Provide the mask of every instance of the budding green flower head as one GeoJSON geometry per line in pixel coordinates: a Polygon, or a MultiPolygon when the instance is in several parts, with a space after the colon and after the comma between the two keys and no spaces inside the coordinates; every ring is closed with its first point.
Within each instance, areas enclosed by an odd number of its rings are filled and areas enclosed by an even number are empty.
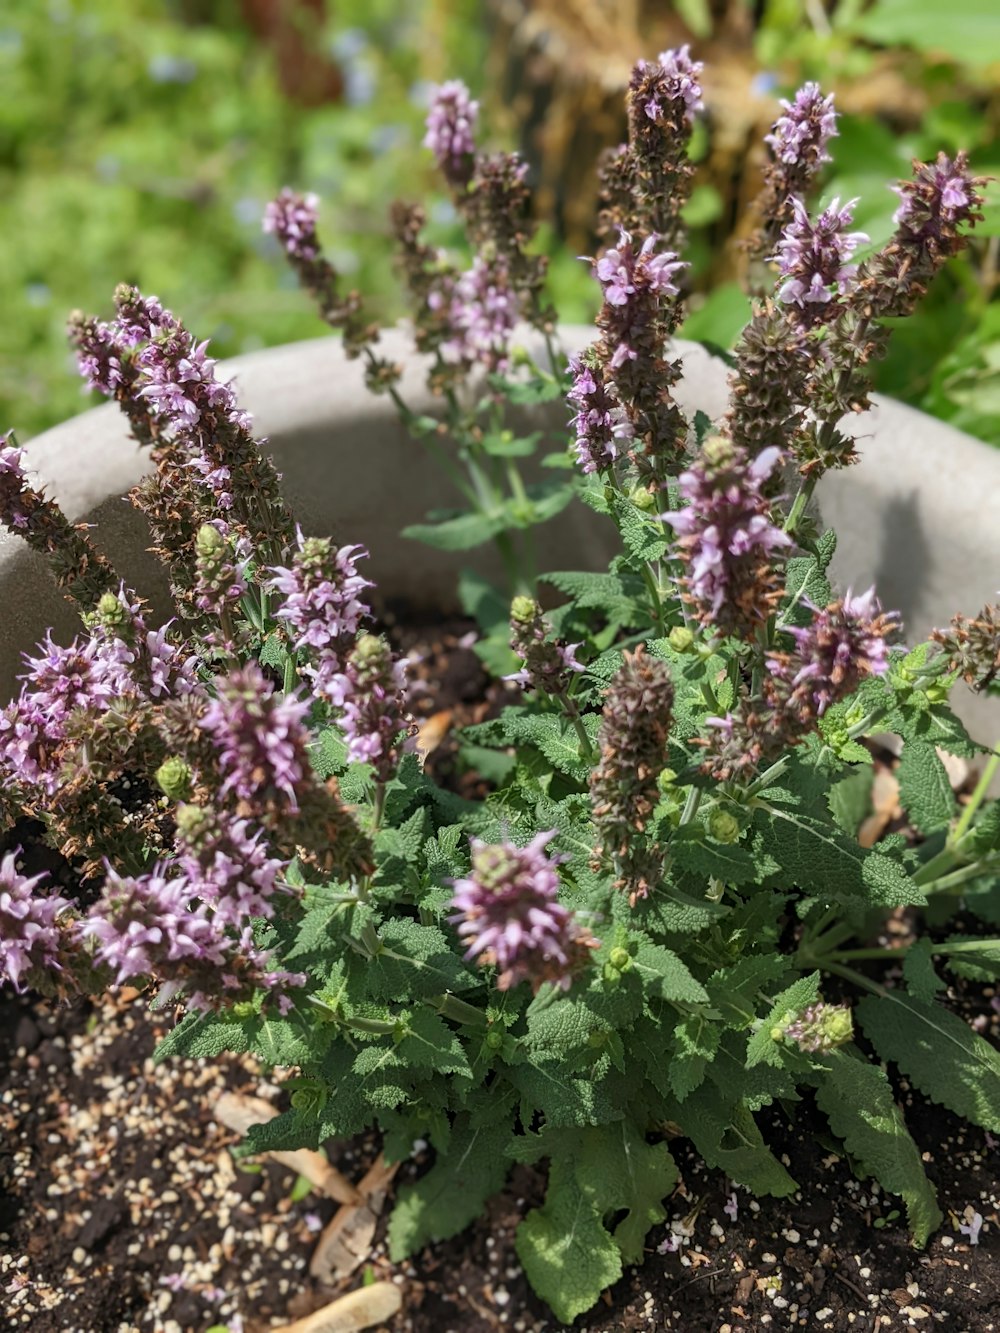
{"type": "Polygon", "coordinates": [[[196,553],[199,558],[211,559],[227,552],[226,540],[216,526],[206,522],[200,527],[195,540],[196,553]]]}
{"type": "Polygon", "coordinates": [[[366,633],[360,636],[353,651],[352,656],[358,666],[380,661],[386,656],[386,645],[378,636],[366,633]]]}
{"type": "Polygon", "coordinates": [[[730,464],[734,456],[734,448],[732,440],[720,435],[715,435],[706,439],[702,447],[703,457],[714,467],[723,467],[730,464]]]}
{"type": "Polygon", "coordinates": [[[720,807],[715,807],[710,811],[708,819],[708,830],[710,834],[716,841],[726,844],[733,844],[739,840],[741,832],[740,820],[730,811],[720,807]]]}
{"type": "Polygon", "coordinates": [[[695,640],[695,636],[692,630],[685,626],[675,626],[668,635],[668,644],[675,652],[684,653],[691,649],[695,640]]]}
{"type": "Polygon", "coordinates": [[[644,485],[636,485],[632,490],[630,494],[630,498],[635,507],[645,512],[653,510],[657,505],[656,497],[644,485]]]}
{"type": "Polygon", "coordinates": [[[492,1030],[486,1034],[485,1040],[487,1048],[491,1050],[497,1051],[501,1049],[504,1043],[504,1034],[500,1031],[496,1030],[492,1030]]]}
{"type": "Polygon", "coordinates": [[[619,972],[627,971],[631,965],[631,957],[627,950],[621,947],[617,947],[612,949],[609,955],[609,963],[612,968],[619,972]]]}
{"type": "Polygon", "coordinates": [[[676,771],[670,768],[664,768],[657,778],[657,787],[662,796],[666,796],[672,792],[674,782],[678,776],[676,771]]]}
{"type": "Polygon", "coordinates": [[[129,610],[117,595],[109,591],[102,594],[97,604],[97,621],[104,627],[110,630],[118,629],[127,624],[132,619],[129,610]]]}
{"type": "Polygon", "coordinates": [[[178,831],[185,841],[193,845],[198,843],[200,835],[208,828],[214,828],[215,822],[212,812],[204,807],[194,804],[181,804],[175,813],[175,819],[178,831]]]}
{"type": "Polygon", "coordinates": [[[522,595],[518,595],[513,598],[510,612],[511,620],[528,625],[540,613],[541,609],[537,602],[532,598],[522,595]]]}
{"type": "Polygon", "coordinates": [[[853,1038],[853,1022],[851,1008],[846,1005],[832,1005],[819,1001],[805,1008],[795,1019],[785,1025],[783,1031],[786,1039],[796,1043],[802,1050],[814,1053],[822,1053],[844,1045],[853,1038]]]}
{"type": "Polygon", "coordinates": [[[254,1017],[255,1011],[255,1005],[253,1000],[242,1000],[233,1004],[232,1008],[232,1012],[235,1018],[240,1019],[248,1019],[254,1017]]]}
{"type": "Polygon", "coordinates": [[[193,791],[193,773],[189,764],[179,756],[171,756],[162,763],[155,774],[155,779],[159,787],[169,799],[176,801],[188,801],[193,791]]]}

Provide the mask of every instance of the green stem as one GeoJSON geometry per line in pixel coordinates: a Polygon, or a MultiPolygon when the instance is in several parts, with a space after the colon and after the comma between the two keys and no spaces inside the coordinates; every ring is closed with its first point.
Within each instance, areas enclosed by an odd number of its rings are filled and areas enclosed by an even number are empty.
{"type": "MultiPolygon", "coordinates": [[[[829,957],[840,962],[851,960],[887,960],[904,958],[911,946],[907,945],[899,948],[876,947],[834,951],[829,957]]],[[[826,959],[821,959],[820,966],[826,966],[826,959]]]]}
{"type": "Polygon", "coordinates": [[[295,653],[288,651],[286,657],[284,666],[283,691],[286,695],[291,693],[295,687],[297,680],[297,662],[295,653]]]}
{"type": "Polygon", "coordinates": [[[810,476],[804,481],[797,494],[784,524],[784,532],[789,535],[793,533],[813,495],[818,479],[814,476],[810,476]]]}
{"type": "Polygon", "coordinates": [[[690,787],[688,793],[680,821],[680,825],[684,825],[691,822],[697,812],[703,796],[703,789],[699,787],[690,787]]]}
{"type": "Polygon", "coordinates": [[[950,844],[958,844],[971,825],[973,819],[985,796],[1000,763],[1000,745],[995,746],[974,790],[949,840],[950,844]]]}
{"type": "Polygon", "coordinates": [[[887,996],[889,992],[886,988],[866,977],[855,970],[833,962],[824,961],[819,963],[822,969],[840,976],[849,981],[860,988],[882,997],[887,996]]]}

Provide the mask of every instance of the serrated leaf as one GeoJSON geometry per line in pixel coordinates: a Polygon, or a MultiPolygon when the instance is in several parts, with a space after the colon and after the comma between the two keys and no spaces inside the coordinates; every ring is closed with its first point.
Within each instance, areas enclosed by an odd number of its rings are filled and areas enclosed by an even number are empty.
{"type": "Polygon", "coordinates": [[[420,1008],[413,1012],[406,1024],[406,1034],[400,1041],[396,1049],[399,1056],[411,1066],[420,1069],[428,1069],[434,1072],[468,1078],[472,1077],[466,1053],[458,1036],[442,1018],[427,1008],[420,1008]]]}
{"type": "Polygon", "coordinates": [[[705,1083],[691,1094],[684,1103],[672,1108],[674,1118],[708,1164],[727,1172],[731,1178],[757,1194],[769,1194],[780,1198],[794,1193],[798,1185],[765,1145],[760,1131],[749,1110],[740,1102],[726,1103],[717,1084],[705,1083]]]}
{"type": "Polygon", "coordinates": [[[917,828],[925,834],[930,834],[948,826],[956,810],[956,803],[947,772],[934,747],[911,739],[905,743],[896,775],[900,785],[900,797],[902,805],[917,828]]]}
{"type": "Polygon", "coordinates": [[[708,1065],[715,1055],[719,1045],[721,1032],[718,1024],[701,1015],[692,1014],[680,1022],[674,1030],[674,1048],[667,1065],[666,1076],[673,1095],[681,1102],[703,1082],[708,1065]]]}
{"type": "Polygon", "coordinates": [[[786,568],[786,593],[779,616],[779,628],[786,624],[798,626],[810,624],[813,613],[809,607],[824,608],[831,599],[831,588],[826,572],[836,548],[836,537],[832,530],[828,530],[818,539],[816,552],[794,557],[788,560],[786,568]]]}
{"type": "Polygon", "coordinates": [[[945,965],[955,974],[980,982],[987,982],[1000,979],[1000,940],[974,937],[952,936],[940,944],[932,946],[933,950],[942,954],[945,965]]]}
{"type": "MultiPolygon", "coordinates": [[[[589,756],[581,758],[581,744],[575,729],[562,717],[551,714],[524,714],[512,717],[504,714],[508,740],[513,743],[527,743],[535,746],[556,769],[582,782],[588,778],[592,762],[589,756]]],[[[599,714],[588,714],[583,719],[583,725],[593,747],[595,743],[601,719],[599,714]]]]}
{"type": "Polygon", "coordinates": [[[934,947],[928,938],[920,938],[905,953],[903,959],[903,975],[907,991],[919,999],[932,1002],[938,993],[944,989],[944,984],[936,974],[933,963],[933,955],[934,947]]]}
{"type": "Polygon", "coordinates": [[[713,877],[732,885],[755,883],[758,876],[757,867],[749,848],[738,843],[724,844],[713,840],[698,838],[676,838],[671,842],[670,850],[679,868],[708,878],[713,877]]]}
{"type": "Polygon", "coordinates": [[[798,1014],[818,998],[820,974],[816,972],[800,978],[778,995],[769,1013],[748,1042],[745,1066],[748,1070],[761,1063],[778,1066],[782,1063],[782,1047],[771,1035],[772,1029],[781,1027],[791,1017],[798,1014]]]}
{"type": "Polygon", "coordinates": [[[322,779],[341,773],[347,766],[347,744],[339,730],[329,726],[319,734],[309,748],[310,761],[317,776],[322,779]]]}
{"type": "Polygon", "coordinates": [[[506,1151],[513,1137],[509,1118],[498,1115],[492,1123],[472,1124],[469,1115],[460,1112],[453,1125],[447,1153],[440,1154],[431,1169],[418,1182],[401,1186],[389,1223],[388,1236],[390,1258],[397,1263],[414,1254],[427,1244],[447,1239],[459,1233],[482,1213],[488,1199],[502,1188],[510,1167],[510,1159],[506,1151]]]}
{"type": "Polygon", "coordinates": [[[378,927],[382,948],[376,958],[363,962],[365,981],[371,998],[395,1001],[409,997],[419,998],[428,997],[447,991],[467,990],[477,984],[477,978],[462,963],[458,954],[451,949],[443,932],[436,927],[421,925],[407,918],[395,918],[378,927]]]}
{"type": "Polygon", "coordinates": [[[518,1228],[516,1239],[517,1254],[535,1291],[550,1304],[558,1320],[565,1324],[592,1307],[604,1289],[621,1276],[623,1263],[637,1263],[643,1258],[643,1243],[649,1228],[666,1218],[662,1200],[676,1184],[678,1172],[665,1144],[647,1144],[642,1133],[629,1121],[555,1136],[543,1132],[529,1148],[533,1160],[552,1152],[545,1204],[531,1211],[518,1228]],[[605,1227],[605,1218],[627,1210],[611,1235],[605,1227]]]}
{"type": "Polygon", "coordinates": [[[873,767],[865,767],[850,774],[831,786],[828,797],[829,806],[837,826],[848,836],[855,839],[862,822],[871,811],[871,796],[874,773],[873,767]]]}
{"type": "Polygon", "coordinates": [[[629,554],[636,562],[645,563],[661,559],[668,549],[668,541],[663,534],[663,527],[661,523],[651,518],[649,514],[637,508],[631,500],[615,491],[611,496],[610,504],[625,547],[629,554]]]}
{"type": "Polygon", "coordinates": [[[866,851],[837,828],[802,810],[784,809],[775,804],[772,792],[766,815],[759,811],[754,818],[763,848],[772,855],[788,878],[819,897],[826,897],[838,902],[856,902],[884,908],[925,904],[927,900],[923,890],[915,884],[900,864],[881,852],[866,851]]]}
{"type": "Polygon", "coordinates": [[[831,1127],[853,1158],[887,1190],[901,1197],[906,1205],[909,1228],[915,1245],[922,1247],[942,1220],[934,1188],[926,1176],[919,1150],[910,1135],[895,1101],[891,1084],[882,1069],[846,1050],[834,1050],[817,1058],[823,1070],[816,1090],[817,1103],[829,1119],[831,1127]]]}
{"type": "Polygon", "coordinates": [[[882,996],[867,996],[858,1004],[856,1012],[863,1029],[883,1059],[893,1061],[915,1086],[931,1098],[968,1120],[995,1133],[1000,1131],[1000,1054],[961,1019],[943,1007],[893,990],[882,996]]]}
{"type": "Polygon", "coordinates": [[[678,1001],[688,1003],[707,1003],[709,998],[705,989],[694,977],[688,968],[675,953],[648,940],[642,940],[632,956],[632,968],[641,977],[647,994],[669,1001],[678,1001]]]}
{"type": "Polygon", "coordinates": [[[727,915],[729,909],[722,905],[704,898],[692,897],[675,888],[664,887],[656,890],[645,899],[639,900],[634,907],[628,909],[630,921],[649,934],[688,935],[697,934],[727,915]]]}
{"type": "Polygon", "coordinates": [[[757,1012],[757,992],[764,987],[769,987],[783,979],[790,968],[788,960],[775,952],[743,957],[730,967],[717,970],[706,982],[706,988],[712,1005],[730,1026],[745,1028],[755,1020],[757,1012]]]}

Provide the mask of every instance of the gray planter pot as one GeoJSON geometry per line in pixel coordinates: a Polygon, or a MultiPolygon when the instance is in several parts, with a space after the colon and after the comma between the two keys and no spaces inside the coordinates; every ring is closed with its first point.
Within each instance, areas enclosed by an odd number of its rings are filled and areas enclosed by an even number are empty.
{"type": "MultiPolygon", "coordinates": [[[[451,555],[399,538],[404,525],[421,520],[428,509],[452,504],[446,480],[399,423],[392,402],[365,391],[361,362],[346,360],[337,340],[321,339],[249,354],[222,365],[221,374],[233,380],[283,474],[286,496],[307,533],[329,533],[339,542],[363,542],[372,553],[367,569],[385,597],[406,600],[415,611],[454,610],[456,571],[464,563],[492,572],[491,558],[478,552],[451,555]]],[[[841,585],[861,589],[876,581],[883,603],[902,612],[908,641],[914,642],[958,611],[973,613],[995,596],[1000,579],[1000,534],[993,503],[1000,494],[1000,452],[892,399],[877,399],[873,411],[852,423],[862,456],[859,465],[824,478],[817,495],[822,517],[840,533],[834,573],[841,585]]],[[[166,614],[166,586],[162,571],[148,551],[143,520],[122,497],[148,468],[148,458],[130,439],[117,406],[109,404],[82,414],[29,441],[28,462],[71,519],[96,524],[96,538],[124,578],[166,614]]],[[[75,612],[54,588],[44,562],[14,537],[0,531],[0,700],[16,692],[21,653],[35,644],[50,625],[64,642],[80,629],[75,612]]],[[[576,504],[538,532],[540,568],[599,568],[615,549],[614,532],[576,504]]],[[[678,395],[685,410],[720,415],[726,408],[726,366],[695,344],[681,344],[685,373],[678,395]]],[[[423,368],[403,331],[391,331],[384,339],[386,353],[406,366],[401,392],[418,411],[434,408],[423,386],[423,368]]],[[[1000,704],[961,688],[955,703],[976,739],[992,742],[1000,730],[1000,704]]],[[[545,412],[543,425],[564,438],[567,410],[559,403],[545,412]]],[[[569,351],[587,344],[593,331],[573,325],[563,330],[562,343],[569,351]]]]}

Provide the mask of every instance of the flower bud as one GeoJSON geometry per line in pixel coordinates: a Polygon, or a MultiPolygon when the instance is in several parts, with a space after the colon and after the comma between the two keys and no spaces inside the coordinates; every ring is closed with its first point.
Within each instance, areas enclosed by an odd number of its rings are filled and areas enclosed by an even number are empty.
{"type": "Polygon", "coordinates": [[[169,799],[176,801],[186,801],[190,799],[193,789],[193,773],[189,764],[179,756],[171,756],[162,763],[155,774],[155,779],[159,787],[169,799]]]}
{"type": "Polygon", "coordinates": [[[684,653],[690,650],[696,640],[693,631],[685,626],[674,626],[668,636],[668,644],[675,652],[684,653]]]}
{"type": "Polygon", "coordinates": [[[487,1048],[493,1051],[499,1051],[502,1047],[504,1043],[504,1034],[500,1031],[494,1029],[487,1033],[485,1040],[487,1048]]]}
{"type": "Polygon", "coordinates": [[[206,522],[200,527],[195,540],[196,553],[199,557],[207,559],[226,553],[228,549],[226,540],[216,526],[206,522]]]}
{"type": "Polygon", "coordinates": [[[715,807],[710,812],[708,818],[708,830],[711,836],[720,843],[731,844],[738,842],[741,832],[740,820],[730,811],[720,807],[715,807]]]}
{"type": "Polygon", "coordinates": [[[611,949],[608,959],[610,966],[619,972],[627,971],[631,965],[631,956],[625,948],[619,947],[611,949]]]}
{"type": "Polygon", "coordinates": [[[636,508],[645,512],[650,512],[656,507],[657,503],[656,498],[646,486],[640,484],[635,486],[630,493],[630,499],[636,508]]]}

